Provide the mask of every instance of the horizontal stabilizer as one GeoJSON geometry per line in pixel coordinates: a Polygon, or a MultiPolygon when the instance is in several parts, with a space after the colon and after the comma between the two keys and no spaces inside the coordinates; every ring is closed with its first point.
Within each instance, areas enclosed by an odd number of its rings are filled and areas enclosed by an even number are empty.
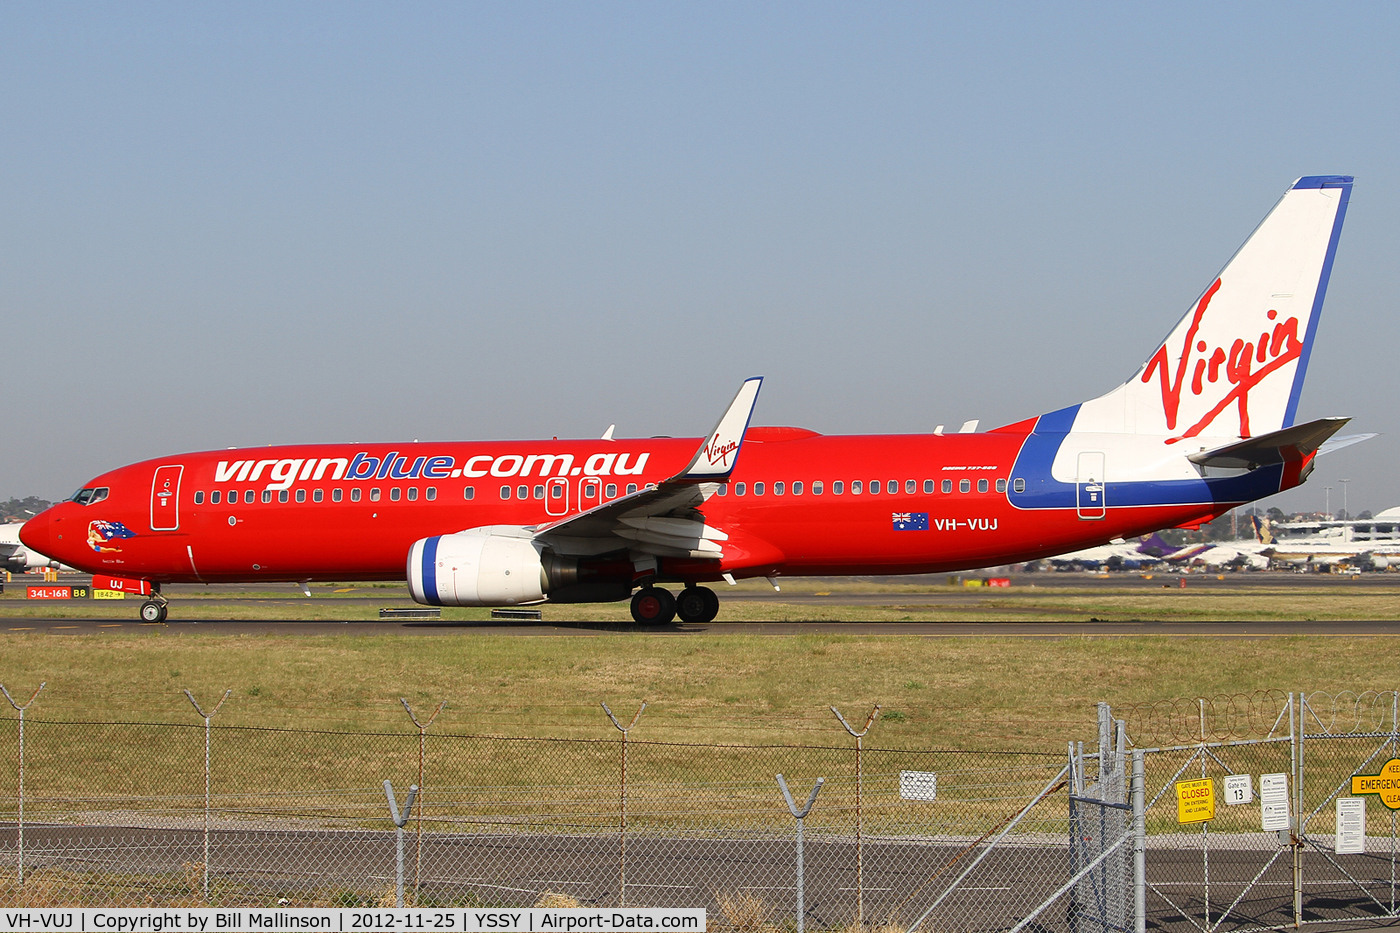
{"type": "Polygon", "coordinates": [[[1350,446],[1379,436],[1379,434],[1373,432],[1346,436],[1333,437],[1324,442],[1318,450],[1318,455],[1321,456],[1329,454],[1350,446]]]}
{"type": "Polygon", "coordinates": [[[1346,416],[1322,419],[1272,432],[1213,449],[1188,455],[1188,459],[1203,467],[1235,469],[1253,469],[1263,466],[1306,459],[1317,451],[1351,419],[1346,416]]]}

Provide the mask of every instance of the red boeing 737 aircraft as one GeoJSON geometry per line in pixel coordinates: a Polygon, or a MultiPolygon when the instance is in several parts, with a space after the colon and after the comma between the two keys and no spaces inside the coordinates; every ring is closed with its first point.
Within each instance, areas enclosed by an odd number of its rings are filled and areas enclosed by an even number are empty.
{"type": "Polygon", "coordinates": [[[1299,178],[1133,377],[1102,397],[982,433],[828,437],[794,427],[748,427],[762,380],[748,379],[712,432],[700,439],[599,440],[295,446],[193,453],[150,460],[107,472],[23,526],[24,545],[148,597],[140,612],[148,622],[166,618],[161,583],[404,579],[417,602],[438,606],[516,606],[542,602],[600,602],[628,600],[639,624],[711,621],[720,604],[709,583],[757,576],[928,573],[1032,560],[1170,527],[1203,523],[1241,504],[1298,486],[1345,417],[1293,424],[1352,182],[1350,175],[1299,178]]]}

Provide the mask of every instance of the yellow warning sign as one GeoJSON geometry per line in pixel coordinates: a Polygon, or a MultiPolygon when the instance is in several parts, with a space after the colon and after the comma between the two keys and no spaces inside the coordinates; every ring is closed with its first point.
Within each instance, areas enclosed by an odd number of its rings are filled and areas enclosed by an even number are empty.
{"type": "Polygon", "coordinates": [[[126,594],[122,591],[109,590],[101,589],[92,590],[92,599],[124,599],[126,594]]]}
{"type": "Polygon", "coordinates": [[[1383,805],[1392,810],[1400,809],[1400,759],[1392,758],[1384,764],[1378,773],[1370,775],[1354,775],[1351,780],[1351,795],[1378,795],[1383,805]]]}
{"type": "Polygon", "coordinates": [[[1212,820],[1214,816],[1215,800],[1213,779],[1201,779],[1199,780],[1177,782],[1175,786],[1178,806],[1178,822],[1183,824],[1202,822],[1212,820]]]}

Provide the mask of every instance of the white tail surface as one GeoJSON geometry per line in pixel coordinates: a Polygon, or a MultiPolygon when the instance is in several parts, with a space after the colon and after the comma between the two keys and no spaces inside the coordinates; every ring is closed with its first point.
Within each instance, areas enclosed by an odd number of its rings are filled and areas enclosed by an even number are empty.
{"type": "Polygon", "coordinates": [[[1194,437],[1252,437],[1292,425],[1353,180],[1351,176],[1310,176],[1297,180],[1133,378],[1116,390],[1082,405],[1074,424],[1074,431],[1166,435],[1168,444],[1194,437]]]}

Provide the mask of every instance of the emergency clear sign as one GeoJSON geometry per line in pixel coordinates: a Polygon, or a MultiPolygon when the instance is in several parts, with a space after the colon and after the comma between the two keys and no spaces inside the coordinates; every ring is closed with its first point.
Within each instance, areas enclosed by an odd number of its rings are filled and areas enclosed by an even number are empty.
{"type": "Polygon", "coordinates": [[[1184,824],[1203,822],[1213,820],[1215,803],[1214,784],[1212,778],[1199,780],[1176,782],[1175,786],[1178,806],[1178,822],[1184,824]]]}
{"type": "Polygon", "coordinates": [[[1351,780],[1351,794],[1356,795],[1378,795],[1383,805],[1392,810],[1400,809],[1400,759],[1392,758],[1384,764],[1378,773],[1370,775],[1354,775],[1351,780]]]}

